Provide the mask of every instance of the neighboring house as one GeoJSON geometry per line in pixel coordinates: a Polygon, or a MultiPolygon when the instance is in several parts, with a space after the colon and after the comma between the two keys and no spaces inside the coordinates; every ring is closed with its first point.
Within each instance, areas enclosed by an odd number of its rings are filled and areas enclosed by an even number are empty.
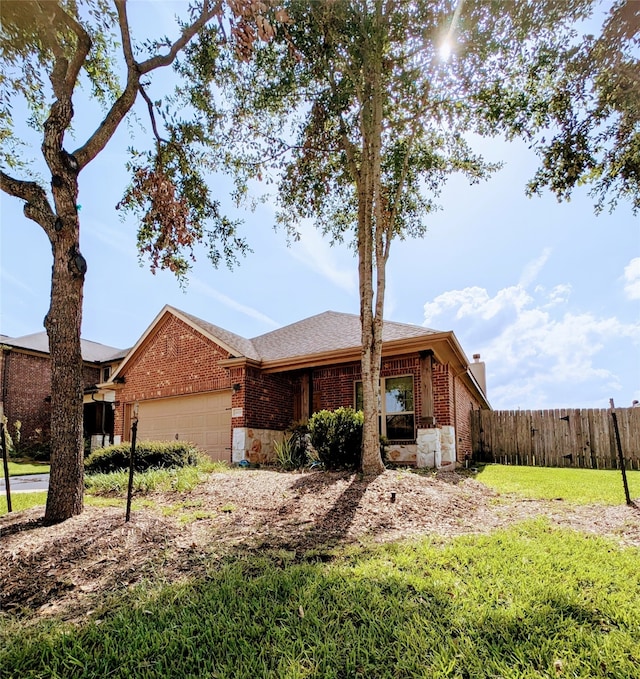
{"type": "MultiPolygon", "coordinates": [[[[360,361],[360,317],[337,312],[326,312],[249,340],[166,305],[106,382],[99,385],[101,397],[115,402],[115,435],[129,440],[135,403],[139,406],[138,435],[139,439],[190,440],[200,445],[214,460],[267,462],[273,454],[273,444],[294,421],[305,419],[318,410],[361,406],[360,361]]],[[[474,409],[490,409],[485,392],[484,363],[469,363],[454,334],[401,323],[384,322],[380,415],[381,434],[389,438],[388,456],[394,461],[434,467],[464,461],[471,453],[470,412],[474,409]]]]}
{"type": "MultiPolygon", "coordinates": [[[[46,331],[17,338],[0,335],[0,371],[1,389],[0,414],[6,415],[9,432],[14,435],[16,422],[21,422],[21,445],[28,446],[39,440],[46,441],[50,427],[51,373],[48,340],[46,331]]],[[[81,339],[81,347],[84,364],[84,378],[85,390],[84,423],[85,437],[93,437],[95,446],[103,440],[107,443],[113,440],[113,404],[104,401],[104,395],[98,393],[97,384],[106,381],[125,355],[126,351],[81,339]]]]}

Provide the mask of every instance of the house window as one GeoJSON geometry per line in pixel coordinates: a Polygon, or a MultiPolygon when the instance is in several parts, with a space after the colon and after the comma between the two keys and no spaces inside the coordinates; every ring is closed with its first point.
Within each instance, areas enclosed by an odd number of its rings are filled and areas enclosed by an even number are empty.
{"type": "MultiPolygon", "coordinates": [[[[380,417],[379,422],[381,434],[392,440],[413,440],[415,436],[414,383],[413,376],[406,376],[385,378],[381,380],[381,397],[379,401],[379,411],[380,417]]],[[[361,410],[363,406],[363,397],[362,382],[358,380],[355,384],[355,396],[356,410],[361,410]]]]}
{"type": "Polygon", "coordinates": [[[110,378],[111,374],[111,368],[112,367],[108,366],[102,368],[102,381],[105,382],[110,378]]]}

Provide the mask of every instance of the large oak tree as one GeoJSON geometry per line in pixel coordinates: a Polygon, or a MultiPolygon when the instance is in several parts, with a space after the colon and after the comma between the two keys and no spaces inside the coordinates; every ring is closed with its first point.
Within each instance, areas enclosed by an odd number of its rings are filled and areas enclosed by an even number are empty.
{"type": "Polygon", "coordinates": [[[211,168],[207,130],[181,113],[180,122],[173,125],[173,99],[153,100],[146,91],[157,70],[172,65],[185,48],[205,36],[213,56],[227,45],[246,58],[257,38],[268,39],[273,31],[258,0],[229,0],[226,7],[219,0],[198,0],[182,4],[179,35],[174,41],[164,37],[137,42],[132,34],[125,0],[3,0],[0,4],[2,73],[0,79],[0,189],[24,202],[24,215],[43,229],[51,244],[53,259],[50,307],[45,319],[51,358],[51,473],[45,521],[58,522],[83,511],[83,386],[80,341],[84,277],[88,266],[80,250],[80,219],[77,202],[80,177],[84,168],[96,159],[142,97],[154,136],[147,152],[143,141],[131,163],[132,183],[122,204],[140,216],[139,248],[149,255],[152,267],[169,268],[181,277],[186,273],[195,242],[206,241],[212,262],[231,261],[247,246],[236,234],[236,225],[223,217],[202,173],[211,168]],[[81,128],[93,130],[73,148],[68,146],[79,86],[103,107],[93,122],[83,117],[81,128]],[[24,143],[24,127],[13,118],[15,110],[28,110],[27,122],[40,138],[40,150],[30,150],[24,143]],[[31,172],[29,160],[38,155],[43,162],[40,175],[31,172]],[[118,71],[125,73],[121,83],[117,76],[118,71]]]}

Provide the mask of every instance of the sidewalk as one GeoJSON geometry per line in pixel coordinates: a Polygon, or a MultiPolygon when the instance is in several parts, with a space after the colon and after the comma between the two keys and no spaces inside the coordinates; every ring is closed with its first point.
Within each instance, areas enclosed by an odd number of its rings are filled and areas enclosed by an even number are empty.
{"type": "MultiPolygon", "coordinates": [[[[11,493],[40,492],[48,490],[49,480],[49,474],[33,474],[35,475],[13,476],[9,479],[11,493]]],[[[0,495],[6,495],[5,481],[3,475],[0,479],[0,495]]]]}

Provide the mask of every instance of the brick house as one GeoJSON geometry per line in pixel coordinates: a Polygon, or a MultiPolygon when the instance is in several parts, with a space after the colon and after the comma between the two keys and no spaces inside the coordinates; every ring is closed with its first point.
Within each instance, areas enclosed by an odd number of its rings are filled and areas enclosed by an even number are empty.
{"type": "MultiPolygon", "coordinates": [[[[249,340],[174,308],[166,305],[106,382],[99,385],[101,397],[114,402],[114,433],[127,441],[130,435],[134,404],[139,404],[138,437],[142,440],[191,440],[219,460],[265,462],[271,458],[274,443],[292,422],[307,418],[316,410],[361,405],[360,364],[360,317],[328,311],[249,340]]],[[[440,332],[413,325],[384,322],[381,383],[380,430],[391,441],[387,452],[391,460],[422,466],[440,466],[464,461],[471,453],[470,414],[473,409],[490,408],[485,392],[484,365],[478,359],[470,364],[452,331],[440,332]]]]}
{"type": "MultiPolygon", "coordinates": [[[[50,359],[47,333],[42,332],[17,338],[0,335],[0,378],[2,386],[0,398],[0,416],[5,414],[10,433],[14,435],[16,422],[21,422],[21,445],[28,447],[38,441],[46,441],[48,437],[50,415],[51,379],[50,359]]],[[[81,347],[84,364],[83,372],[85,388],[84,422],[85,436],[107,441],[113,440],[113,408],[98,391],[96,385],[108,379],[111,373],[126,354],[126,351],[81,339],[81,347]]]]}

